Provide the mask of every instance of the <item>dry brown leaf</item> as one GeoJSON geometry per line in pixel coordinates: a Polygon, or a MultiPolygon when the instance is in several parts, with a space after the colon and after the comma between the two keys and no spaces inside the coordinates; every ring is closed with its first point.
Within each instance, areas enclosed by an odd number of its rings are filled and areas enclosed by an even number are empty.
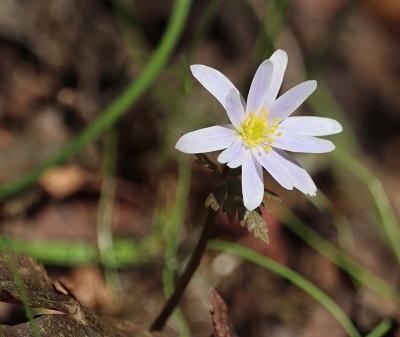
{"type": "Polygon", "coordinates": [[[42,337],[125,337],[129,336],[142,337],[156,336],[146,331],[147,327],[129,324],[119,324],[118,326],[96,316],[90,309],[85,307],[66,289],[66,295],[56,290],[42,265],[38,264],[36,260],[24,253],[18,255],[8,248],[5,252],[0,252],[0,300],[4,302],[22,304],[23,298],[21,294],[25,293],[24,297],[29,306],[59,311],[62,314],[50,314],[37,317],[31,322],[22,323],[14,326],[0,325],[0,337],[27,337],[34,336],[32,325],[34,323],[42,337]]]}
{"type": "Polygon", "coordinates": [[[267,224],[264,219],[262,215],[257,210],[249,211],[247,209],[243,219],[240,223],[242,227],[247,227],[248,231],[252,233],[255,237],[260,239],[266,243],[268,244],[269,240],[267,224]]]}
{"type": "Polygon", "coordinates": [[[211,289],[211,296],[212,308],[211,312],[212,316],[212,323],[215,337],[236,337],[232,330],[228,314],[228,310],[227,306],[222,298],[215,289],[211,289]]]}
{"type": "Polygon", "coordinates": [[[57,199],[62,199],[80,190],[84,184],[88,181],[88,176],[86,172],[76,165],[71,165],[67,166],[62,166],[54,167],[46,171],[39,181],[40,186],[49,194],[53,197],[57,199]]]}
{"type": "Polygon", "coordinates": [[[4,302],[22,304],[23,302],[20,291],[17,285],[17,277],[20,281],[20,284],[24,287],[29,305],[33,307],[51,309],[66,313],[75,311],[76,305],[76,301],[73,297],[59,293],[54,287],[43,266],[37,263],[37,261],[26,254],[22,252],[19,256],[8,248],[6,251],[0,253],[0,300],[4,302]]]}

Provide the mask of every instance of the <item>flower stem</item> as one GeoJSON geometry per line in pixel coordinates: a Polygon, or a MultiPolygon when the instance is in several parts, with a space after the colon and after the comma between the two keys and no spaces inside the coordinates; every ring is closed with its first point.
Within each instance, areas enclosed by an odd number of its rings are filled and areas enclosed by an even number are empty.
{"type": "Polygon", "coordinates": [[[202,256],[206,248],[208,240],[212,232],[214,221],[217,213],[210,208],[209,208],[202,231],[200,238],[183,273],[179,279],[175,288],[174,292],[164,306],[161,312],[155,320],[151,326],[150,331],[161,330],[163,327],[166,321],[174,309],[178,304],[187,286],[198,267],[202,256]]]}

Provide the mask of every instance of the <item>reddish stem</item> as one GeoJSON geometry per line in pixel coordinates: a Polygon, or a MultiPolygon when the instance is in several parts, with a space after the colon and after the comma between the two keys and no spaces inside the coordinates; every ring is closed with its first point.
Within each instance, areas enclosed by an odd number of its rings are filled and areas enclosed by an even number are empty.
{"type": "Polygon", "coordinates": [[[151,326],[150,331],[161,330],[172,312],[179,302],[187,286],[198,267],[202,257],[207,245],[207,242],[210,236],[212,231],[215,218],[217,213],[210,208],[209,209],[208,214],[205,221],[202,232],[196,247],[191,256],[190,260],[181,276],[178,281],[174,292],[165,305],[163,309],[151,326]]]}

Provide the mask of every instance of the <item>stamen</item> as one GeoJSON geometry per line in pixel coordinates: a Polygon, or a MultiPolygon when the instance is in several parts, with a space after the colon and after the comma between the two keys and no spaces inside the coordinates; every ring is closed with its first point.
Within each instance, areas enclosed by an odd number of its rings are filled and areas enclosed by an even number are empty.
{"type": "MultiPolygon", "coordinates": [[[[261,114],[257,116],[254,112],[250,112],[248,116],[240,128],[239,132],[243,140],[251,147],[255,146],[260,145],[269,151],[272,151],[272,147],[266,143],[272,144],[275,140],[274,137],[279,124],[276,124],[270,127],[269,128],[267,120],[268,114],[267,110],[265,107],[261,109],[261,114]]],[[[278,118],[274,118],[273,121],[277,122],[281,119],[278,118]]],[[[282,135],[279,131],[278,136],[282,135]]]]}

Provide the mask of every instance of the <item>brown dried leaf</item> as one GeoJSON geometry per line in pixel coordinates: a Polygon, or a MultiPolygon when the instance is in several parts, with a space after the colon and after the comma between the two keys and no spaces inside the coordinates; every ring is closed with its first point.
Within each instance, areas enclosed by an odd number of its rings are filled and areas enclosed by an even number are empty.
{"type": "Polygon", "coordinates": [[[263,200],[262,204],[269,214],[272,215],[272,210],[270,206],[264,201],[263,200]]]}
{"type": "Polygon", "coordinates": [[[246,226],[250,233],[251,232],[257,238],[261,239],[263,241],[268,244],[269,242],[267,223],[265,221],[263,217],[260,213],[259,209],[254,209],[256,210],[250,211],[246,210],[246,212],[243,219],[240,223],[242,227],[246,226]]]}
{"type": "Polygon", "coordinates": [[[211,296],[212,308],[211,312],[212,318],[212,323],[215,337],[233,337],[237,336],[233,333],[231,326],[230,321],[228,314],[228,310],[227,306],[222,298],[215,289],[211,289],[211,296]]]}
{"type": "Polygon", "coordinates": [[[43,265],[37,263],[37,261],[26,254],[22,252],[19,256],[9,249],[4,252],[0,252],[0,301],[12,303],[22,304],[23,302],[20,291],[17,285],[17,277],[19,277],[27,296],[27,302],[33,307],[51,309],[66,313],[74,311],[76,307],[76,300],[70,296],[62,294],[55,289],[44,268],[43,265]]]}
{"type": "MultiPolygon", "coordinates": [[[[141,326],[128,323],[119,325],[118,329],[111,323],[99,318],[95,315],[87,308],[79,306],[78,310],[73,315],[57,314],[45,315],[35,318],[34,321],[41,337],[129,337],[165,337],[165,334],[156,332],[152,333],[148,332],[146,327],[141,326]]],[[[0,325],[0,336],[5,337],[35,337],[30,321],[13,326],[0,325]]]]}
{"type": "Polygon", "coordinates": [[[218,202],[218,201],[213,193],[210,193],[207,198],[205,204],[205,206],[206,208],[211,207],[212,210],[217,211],[219,211],[218,210],[220,206],[218,202]]]}
{"type": "Polygon", "coordinates": [[[89,176],[83,169],[76,165],[70,165],[66,166],[60,166],[51,168],[44,173],[39,182],[39,185],[45,190],[54,198],[58,199],[62,199],[75,193],[81,189],[88,181],[89,176]]]}
{"type": "MultiPolygon", "coordinates": [[[[83,323],[68,315],[58,315],[47,315],[41,316],[35,319],[35,323],[37,327],[41,337],[111,337],[124,336],[117,334],[103,334],[105,331],[99,331],[94,327],[83,323]]],[[[0,330],[4,337],[35,337],[30,321],[25,323],[12,326],[0,326],[0,330]]]]}
{"type": "MultiPolygon", "coordinates": [[[[4,252],[0,252],[0,301],[20,304],[24,302],[20,291],[23,285],[27,303],[33,307],[51,309],[59,311],[64,314],[44,315],[33,319],[42,337],[126,337],[130,336],[141,337],[155,336],[146,331],[148,327],[135,326],[127,324],[121,325],[119,329],[113,324],[96,316],[90,309],[85,307],[67,290],[67,295],[56,290],[42,265],[38,264],[36,260],[24,253],[18,255],[9,249],[4,252]]],[[[30,321],[13,326],[0,325],[0,336],[9,337],[35,337],[30,321]]]]}

